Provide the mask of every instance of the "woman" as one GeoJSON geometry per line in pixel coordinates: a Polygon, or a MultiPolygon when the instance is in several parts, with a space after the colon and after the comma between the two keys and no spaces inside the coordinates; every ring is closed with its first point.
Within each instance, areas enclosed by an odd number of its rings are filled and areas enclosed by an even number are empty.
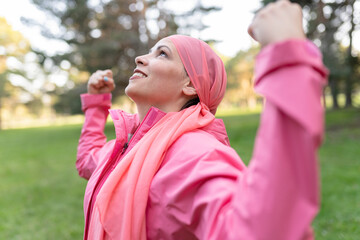
{"type": "Polygon", "coordinates": [[[224,95],[226,83],[226,75],[222,61],[204,42],[189,37],[176,35],[162,39],[151,49],[150,53],[136,58],[136,67],[125,92],[136,104],[139,114],[132,115],[119,110],[109,110],[115,126],[116,139],[107,143],[103,131],[114,86],[111,70],[98,71],[90,77],[87,94],[81,95],[85,120],[78,147],[77,167],[80,175],[89,180],[84,198],[85,226],[84,239],[308,239],[312,238],[310,224],[318,209],[318,186],[316,163],[316,150],[321,143],[323,114],[320,99],[327,72],[322,63],[318,49],[306,40],[302,28],[301,7],[284,0],[270,5],[259,12],[249,28],[249,34],[264,47],[256,59],[255,89],[267,98],[256,140],[253,157],[248,168],[244,164],[229,144],[223,122],[213,116],[224,95]]]}

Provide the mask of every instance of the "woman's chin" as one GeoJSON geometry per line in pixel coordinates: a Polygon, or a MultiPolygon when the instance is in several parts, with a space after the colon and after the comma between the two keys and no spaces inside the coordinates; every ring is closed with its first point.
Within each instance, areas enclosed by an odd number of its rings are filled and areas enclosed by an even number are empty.
{"type": "Polygon", "coordinates": [[[128,82],[130,83],[126,86],[125,90],[125,94],[130,97],[130,96],[132,93],[133,91],[134,93],[133,87],[131,82],[128,82]]]}
{"type": "Polygon", "coordinates": [[[139,92],[136,91],[132,86],[128,85],[125,89],[125,93],[132,101],[136,102],[135,100],[139,98],[139,92]]]}

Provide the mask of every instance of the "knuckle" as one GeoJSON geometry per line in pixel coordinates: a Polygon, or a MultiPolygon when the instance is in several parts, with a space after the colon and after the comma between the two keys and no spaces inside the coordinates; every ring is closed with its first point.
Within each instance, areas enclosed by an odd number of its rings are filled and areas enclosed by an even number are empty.
{"type": "Polygon", "coordinates": [[[295,11],[302,12],[302,8],[299,4],[295,3],[292,3],[292,6],[295,11]]]}
{"type": "Polygon", "coordinates": [[[261,11],[257,13],[256,18],[254,20],[254,25],[256,23],[257,19],[262,19],[266,17],[267,15],[268,10],[266,9],[265,9],[261,10],[261,11]]]}
{"type": "Polygon", "coordinates": [[[282,9],[287,8],[290,6],[291,6],[292,3],[289,1],[282,0],[277,2],[277,7],[282,9]]]}
{"type": "Polygon", "coordinates": [[[256,13],[255,18],[256,20],[256,18],[260,18],[264,17],[269,10],[270,9],[271,9],[274,4],[273,2],[270,3],[266,5],[266,6],[262,8],[256,13]]]}
{"type": "Polygon", "coordinates": [[[270,10],[272,10],[276,8],[279,4],[279,2],[272,2],[268,4],[265,9],[270,10]]]}
{"type": "Polygon", "coordinates": [[[97,70],[96,72],[98,77],[102,77],[100,76],[104,75],[104,71],[102,70],[97,70]]]}

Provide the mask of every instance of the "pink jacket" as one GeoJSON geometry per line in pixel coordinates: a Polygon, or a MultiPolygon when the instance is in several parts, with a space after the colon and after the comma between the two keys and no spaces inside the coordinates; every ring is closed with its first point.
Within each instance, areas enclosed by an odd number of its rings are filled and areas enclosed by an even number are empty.
{"type": "MultiPolygon", "coordinates": [[[[269,46],[263,49],[256,59],[256,90],[266,98],[266,103],[257,135],[252,160],[247,168],[236,153],[229,145],[225,128],[221,120],[216,120],[205,128],[184,134],[170,147],[159,170],[152,180],[147,209],[147,239],[263,239],[286,240],[311,238],[309,227],[318,210],[319,202],[319,192],[316,157],[316,149],[320,146],[323,130],[323,112],[320,99],[327,72],[322,64],[321,57],[316,47],[309,42],[293,40],[269,46]]],[[[85,193],[84,204],[85,220],[87,224],[94,199],[106,178],[116,164],[165,113],[155,108],[151,108],[140,126],[137,116],[126,113],[120,110],[110,110],[110,114],[114,122],[117,139],[107,142],[103,130],[111,103],[111,94],[95,95],[83,94],[81,98],[85,115],[85,121],[79,142],[76,166],[81,176],[89,180],[85,193]],[[129,135],[134,134],[128,144],[129,135]]]]}

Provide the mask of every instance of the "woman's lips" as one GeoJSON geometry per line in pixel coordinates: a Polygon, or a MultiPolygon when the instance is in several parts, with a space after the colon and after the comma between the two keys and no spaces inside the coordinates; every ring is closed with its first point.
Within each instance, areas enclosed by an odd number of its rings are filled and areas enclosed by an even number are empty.
{"type": "Polygon", "coordinates": [[[148,76],[142,72],[138,70],[135,70],[133,75],[129,78],[130,80],[135,79],[141,78],[145,78],[148,76]]]}

